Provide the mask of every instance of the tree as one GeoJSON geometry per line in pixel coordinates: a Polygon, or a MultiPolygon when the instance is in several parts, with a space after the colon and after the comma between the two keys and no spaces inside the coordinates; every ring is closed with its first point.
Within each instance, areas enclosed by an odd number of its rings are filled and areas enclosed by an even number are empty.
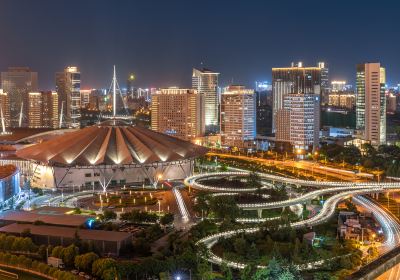
{"type": "Polygon", "coordinates": [[[199,192],[196,197],[194,207],[193,205],[193,210],[202,215],[203,216],[207,217],[210,210],[210,207],[208,201],[210,196],[205,192],[199,192]]]}
{"type": "Polygon", "coordinates": [[[92,265],[92,274],[102,279],[111,279],[109,278],[112,274],[112,271],[116,269],[116,261],[110,258],[102,258],[94,261],[92,265]]]}
{"type": "Polygon", "coordinates": [[[257,173],[253,171],[249,175],[247,181],[248,186],[252,188],[256,188],[256,191],[257,195],[261,196],[262,193],[261,188],[262,187],[261,178],[257,173]]]}
{"type": "Polygon", "coordinates": [[[299,280],[299,278],[297,278],[287,269],[285,269],[279,276],[277,279],[280,280],[299,280]]]}
{"type": "Polygon", "coordinates": [[[240,279],[243,280],[249,280],[253,279],[253,276],[255,272],[255,266],[252,264],[248,264],[250,265],[246,265],[242,271],[240,273],[240,279]]]}
{"type": "Polygon", "coordinates": [[[92,264],[100,257],[98,255],[92,252],[88,252],[90,253],[83,254],[76,257],[74,262],[75,266],[78,270],[82,270],[90,273],[92,268],[92,264]]]}
{"type": "Polygon", "coordinates": [[[267,269],[269,270],[270,275],[271,279],[278,279],[279,275],[282,273],[282,269],[279,263],[274,256],[269,262],[268,265],[267,269]]]}
{"type": "Polygon", "coordinates": [[[173,223],[174,219],[174,214],[170,213],[166,213],[165,215],[161,217],[160,221],[161,225],[165,226],[169,224],[173,223]]]}
{"type": "Polygon", "coordinates": [[[229,197],[221,196],[216,196],[211,199],[210,204],[211,209],[214,213],[216,217],[221,219],[234,221],[238,216],[240,212],[239,208],[238,207],[234,198],[230,196],[229,197]]]}
{"type": "Polygon", "coordinates": [[[52,256],[57,258],[61,258],[62,257],[61,253],[63,249],[63,247],[61,246],[57,246],[55,247],[54,247],[51,253],[52,256]]]}
{"type": "Polygon", "coordinates": [[[247,244],[246,240],[242,237],[239,237],[235,239],[234,244],[235,251],[240,255],[242,256],[246,255],[247,248],[247,244]]]}
{"type": "Polygon", "coordinates": [[[103,212],[103,217],[104,221],[108,221],[113,220],[117,218],[117,214],[114,211],[106,209],[103,212]]]}
{"type": "Polygon", "coordinates": [[[75,257],[77,256],[79,252],[79,248],[72,244],[71,245],[67,247],[62,249],[61,253],[61,257],[66,266],[73,266],[74,264],[75,257]]]}

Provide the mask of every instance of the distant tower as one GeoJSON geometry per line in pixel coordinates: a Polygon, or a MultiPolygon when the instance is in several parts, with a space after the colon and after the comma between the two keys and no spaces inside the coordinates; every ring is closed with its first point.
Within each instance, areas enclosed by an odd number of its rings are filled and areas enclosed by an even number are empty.
{"type": "Polygon", "coordinates": [[[64,101],[64,110],[66,118],[66,122],[69,127],[79,127],[80,123],[81,111],[80,113],[81,105],[81,92],[80,94],[81,77],[79,69],[76,67],[66,67],[63,72],[56,73],[56,90],[58,94],[58,105],[60,113],[61,111],[61,106],[64,101]]]}
{"type": "MultiPolygon", "coordinates": [[[[19,117],[22,103],[26,103],[23,107],[23,115],[26,116],[28,111],[26,105],[28,101],[28,96],[29,92],[38,91],[38,76],[37,72],[33,72],[27,67],[11,67],[5,72],[1,72],[1,89],[8,94],[10,107],[10,112],[11,126],[15,127],[19,126],[19,117]]],[[[21,125],[24,127],[29,126],[25,118],[24,121],[21,125]]]]}
{"type": "Polygon", "coordinates": [[[132,98],[134,98],[135,90],[134,85],[135,77],[134,73],[130,73],[127,80],[127,95],[131,97],[132,98]]]}
{"type": "Polygon", "coordinates": [[[199,70],[194,68],[192,75],[192,88],[197,90],[198,93],[204,95],[205,99],[205,120],[206,132],[217,132],[219,129],[219,118],[218,83],[218,79],[219,73],[204,68],[199,70]]]}
{"type": "Polygon", "coordinates": [[[319,61],[318,66],[321,70],[321,104],[326,105],[329,103],[329,90],[330,92],[329,83],[329,70],[327,64],[324,62],[320,62],[319,61]]]}
{"type": "Polygon", "coordinates": [[[357,97],[356,102],[356,128],[362,131],[365,140],[370,141],[371,145],[377,147],[386,143],[386,106],[385,83],[386,83],[385,68],[382,68],[380,62],[376,63],[366,63],[357,65],[356,82],[357,97]]]}

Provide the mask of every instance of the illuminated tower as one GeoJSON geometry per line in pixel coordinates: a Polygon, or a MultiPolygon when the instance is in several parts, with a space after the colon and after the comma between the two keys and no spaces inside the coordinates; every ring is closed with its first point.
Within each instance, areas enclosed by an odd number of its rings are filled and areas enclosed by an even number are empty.
{"type": "Polygon", "coordinates": [[[27,111],[28,93],[34,91],[38,91],[38,76],[37,72],[33,72],[27,67],[11,67],[5,72],[1,72],[1,82],[2,86],[0,88],[7,92],[9,97],[10,111],[11,126],[15,127],[19,126],[19,117],[22,107],[22,115],[26,118],[22,118],[22,126],[26,126],[28,125],[26,121],[27,111]]]}
{"type": "Polygon", "coordinates": [[[321,70],[320,72],[321,86],[321,103],[325,105],[327,105],[329,101],[329,90],[330,92],[329,83],[329,70],[327,64],[324,62],[320,62],[319,61],[318,66],[321,70]]]}
{"type": "Polygon", "coordinates": [[[386,143],[386,107],[385,84],[386,81],[385,68],[382,68],[380,62],[376,63],[366,63],[357,65],[356,82],[357,97],[356,102],[356,128],[362,132],[365,140],[370,141],[373,146],[378,147],[378,146],[386,143]]]}
{"type": "Polygon", "coordinates": [[[290,94],[315,94],[319,96],[321,95],[321,68],[317,67],[303,67],[302,63],[300,62],[297,64],[292,63],[291,67],[277,68],[272,68],[272,77],[273,99],[273,132],[276,132],[277,115],[278,111],[284,108],[284,104],[283,103],[285,95],[290,94]]]}
{"type": "Polygon", "coordinates": [[[205,128],[204,119],[204,96],[200,94],[194,89],[183,89],[174,87],[170,88],[162,89],[152,94],[151,105],[151,126],[153,130],[183,139],[190,140],[196,137],[204,135],[205,128]]]}
{"type": "Polygon", "coordinates": [[[79,69],[76,67],[68,67],[62,72],[56,73],[56,90],[58,94],[59,112],[66,116],[66,122],[69,127],[80,127],[81,107],[81,95],[80,91],[81,77],[79,69]],[[64,112],[61,112],[62,103],[64,103],[63,108],[64,112]]]}
{"type": "Polygon", "coordinates": [[[134,85],[135,75],[132,73],[130,73],[127,80],[127,92],[126,92],[128,96],[131,96],[129,97],[134,98],[135,96],[134,97],[135,90],[134,85]]]}
{"type": "Polygon", "coordinates": [[[228,86],[221,96],[221,138],[222,144],[227,146],[244,147],[244,141],[254,140],[256,136],[256,96],[253,89],[246,89],[244,86],[236,85],[228,86]]]}
{"type": "Polygon", "coordinates": [[[194,68],[192,75],[192,88],[197,90],[197,92],[203,95],[205,99],[205,120],[206,132],[214,133],[218,131],[219,127],[219,116],[218,87],[218,79],[219,73],[204,68],[200,70],[194,68]]]}

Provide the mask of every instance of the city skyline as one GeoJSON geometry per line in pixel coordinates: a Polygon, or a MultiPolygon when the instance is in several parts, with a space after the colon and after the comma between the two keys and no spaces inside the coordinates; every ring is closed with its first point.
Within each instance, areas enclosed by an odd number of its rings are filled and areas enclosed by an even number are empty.
{"type": "Polygon", "coordinates": [[[26,66],[39,73],[39,86],[41,90],[55,90],[54,73],[70,65],[76,65],[82,71],[82,88],[95,88],[108,87],[111,65],[116,64],[119,76],[124,85],[129,73],[136,73],[136,85],[148,87],[191,86],[190,70],[194,67],[206,67],[221,73],[220,85],[225,86],[231,83],[242,84],[253,88],[256,80],[271,80],[271,68],[289,64],[293,61],[303,61],[304,65],[314,65],[319,61],[328,62],[331,79],[343,79],[355,84],[355,64],[379,61],[386,66],[388,85],[394,85],[400,82],[400,60],[396,54],[399,40],[396,35],[395,21],[399,3],[376,6],[364,2],[362,6],[341,1],[327,7],[318,7],[317,2],[297,3],[293,1],[251,4],[206,1],[200,6],[180,1],[172,3],[135,3],[122,0],[117,6],[108,1],[86,1],[75,6],[73,1],[60,1],[56,4],[46,0],[39,5],[30,1],[3,1],[0,11],[0,24],[5,27],[0,32],[3,43],[0,49],[0,67],[3,71],[12,66],[26,66]],[[374,12],[383,16],[359,25],[363,17],[374,12]],[[379,31],[380,41],[368,35],[379,31]]]}

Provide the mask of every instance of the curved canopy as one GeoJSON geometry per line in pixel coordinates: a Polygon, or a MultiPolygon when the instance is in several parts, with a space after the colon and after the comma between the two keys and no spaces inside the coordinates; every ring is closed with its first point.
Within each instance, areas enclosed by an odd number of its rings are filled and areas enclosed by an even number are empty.
{"type": "Polygon", "coordinates": [[[50,165],[52,164],[70,166],[107,165],[146,164],[159,162],[178,161],[203,155],[207,152],[206,148],[160,133],[141,127],[127,125],[120,121],[108,121],[101,124],[88,127],[56,137],[44,142],[21,149],[17,152],[17,156],[21,158],[38,161],[50,165]]]}

